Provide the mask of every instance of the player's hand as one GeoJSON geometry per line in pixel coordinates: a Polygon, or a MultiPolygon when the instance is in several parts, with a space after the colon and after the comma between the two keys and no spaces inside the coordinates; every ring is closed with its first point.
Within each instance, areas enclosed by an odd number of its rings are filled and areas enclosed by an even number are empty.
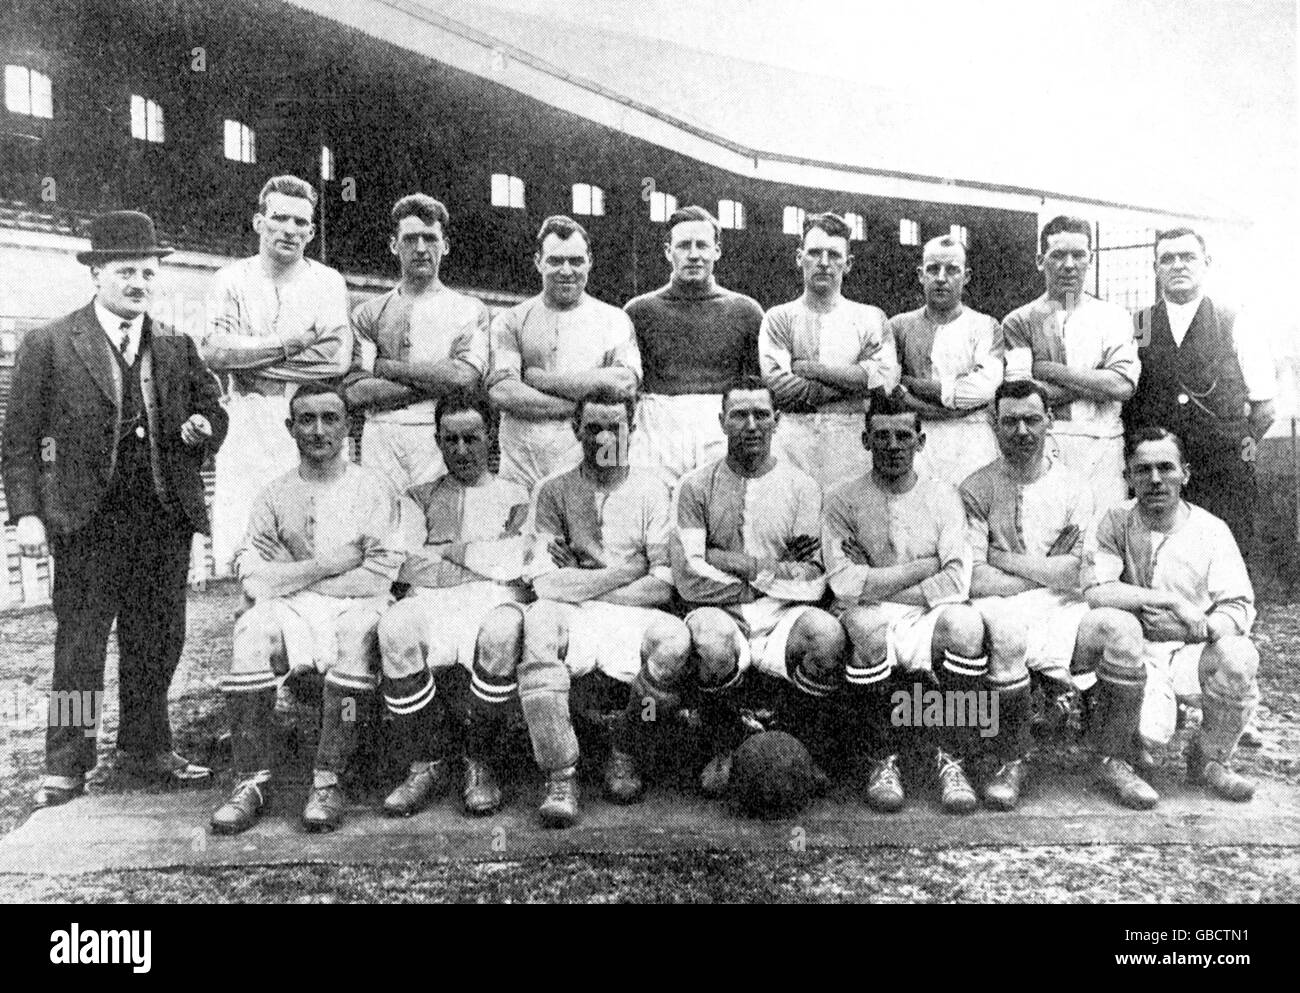
{"type": "Polygon", "coordinates": [[[1173,606],[1175,614],[1187,632],[1186,640],[1192,642],[1205,642],[1208,638],[1208,620],[1206,614],[1187,601],[1180,601],[1173,606]]]}
{"type": "Polygon", "coordinates": [[[795,375],[805,379],[816,379],[821,367],[820,363],[809,360],[796,360],[792,362],[791,371],[795,375]]]}
{"type": "Polygon", "coordinates": [[[563,539],[556,539],[548,543],[547,549],[556,568],[578,568],[578,559],[575,553],[563,539]]]}
{"type": "Polygon", "coordinates": [[[1074,548],[1080,533],[1078,526],[1072,524],[1065,527],[1047,551],[1048,557],[1068,554],[1074,548]]]}
{"type": "Polygon", "coordinates": [[[443,547],[442,552],[443,559],[464,567],[466,565],[467,543],[461,542],[453,542],[443,547]]]}
{"type": "Polygon", "coordinates": [[[46,531],[42,520],[34,515],[23,515],[17,522],[16,533],[21,557],[43,558],[49,555],[46,531]]]}
{"type": "Polygon", "coordinates": [[[579,568],[590,569],[602,569],[608,566],[602,549],[583,547],[574,548],[574,553],[577,558],[577,564],[579,568]]]}
{"type": "Polygon", "coordinates": [[[991,547],[987,551],[986,558],[987,564],[994,568],[1005,571],[1006,554],[1002,549],[991,547]]]}
{"type": "Polygon", "coordinates": [[[274,562],[293,562],[294,558],[287,548],[278,540],[262,535],[253,535],[250,542],[265,561],[274,562]]]}
{"type": "Polygon", "coordinates": [[[845,555],[853,564],[860,565],[870,565],[870,561],[866,551],[855,539],[850,538],[842,541],[841,546],[842,550],[845,555]]]}
{"type": "Polygon", "coordinates": [[[317,561],[323,566],[328,569],[331,575],[341,575],[360,566],[365,558],[359,542],[350,542],[316,556],[317,561]]]}
{"type": "Polygon", "coordinates": [[[200,414],[192,414],[184,423],[181,428],[181,438],[184,444],[191,447],[199,446],[206,442],[212,435],[212,428],[206,417],[200,414]]]}
{"type": "Polygon", "coordinates": [[[787,561],[798,562],[807,562],[815,560],[820,550],[820,541],[817,537],[808,535],[796,535],[786,543],[783,559],[787,561]]]}

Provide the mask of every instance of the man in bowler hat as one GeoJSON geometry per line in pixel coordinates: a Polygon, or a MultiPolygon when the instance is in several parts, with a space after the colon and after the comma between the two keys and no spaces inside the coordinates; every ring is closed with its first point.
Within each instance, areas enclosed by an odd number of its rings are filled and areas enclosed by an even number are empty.
{"type": "Polygon", "coordinates": [[[117,621],[120,717],[116,768],[141,777],[179,783],[205,780],[211,772],[174,752],[167,708],[167,691],[184,643],[186,580],[193,532],[209,531],[200,468],[207,454],[219,448],[228,427],[215,380],[205,368],[192,339],[152,320],[148,312],[161,258],[171,251],[158,244],[152,219],[135,211],[116,211],[97,217],[90,226],[91,249],[76,256],[89,269],[97,294],[79,310],[26,334],[18,350],[0,461],[10,517],[15,521],[22,556],[54,557],[53,604],[57,624],[50,720],[47,727],[45,776],[35,799],[39,807],[61,804],[83,793],[86,773],[94,768],[107,637],[117,621]],[[82,700],[82,707],[63,706],[67,700],[82,700]]]}

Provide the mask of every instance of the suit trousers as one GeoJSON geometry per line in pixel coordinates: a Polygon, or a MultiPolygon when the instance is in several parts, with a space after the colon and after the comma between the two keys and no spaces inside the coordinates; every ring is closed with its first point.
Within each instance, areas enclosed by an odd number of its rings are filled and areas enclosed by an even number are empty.
{"type": "Polygon", "coordinates": [[[1255,507],[1257,496],[1257,480],[1255,464],[1242,457],[1246,447],[1246,441],[1202,437],[1185,439],[1186,456],[1191,469],[1191,478],[1183,492],[1183,498],[1220,518],[1229,526],[1244,560],[1249,561],[1255,542],[1255,507]]]}
{"type": "Polygon", "coordinates": [[[173,748],[166,696],[184,644],[186,620],[186,586],[193,527],[179,508],[163,506],[150,487],[115,485],[88,525],[71,534],[51,538],[54,561],[53,606],[57,625],[50,719],[46,739],[46,773],[76,778],[95,767],[108,634],[116,619],[119,654],[119,709],[118,750],[143,755],[166,753],[173,748]],[[66,706],[73,693],[80,694],[80,720],[70,720],[78,708],[66,706]]]}

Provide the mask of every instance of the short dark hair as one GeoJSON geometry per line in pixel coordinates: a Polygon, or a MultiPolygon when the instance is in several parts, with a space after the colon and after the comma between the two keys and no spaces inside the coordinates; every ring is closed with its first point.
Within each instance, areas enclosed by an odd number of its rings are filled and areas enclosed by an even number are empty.
{"type": "Polygon", "coordinates": [[[457,413],[473,411],[480,415],[486,430],[491,430],[492,418],[490,405],[487,397],[480,389],[458,389],[439,399],[436,405],[434,417],[435,437],[439,434],[443,417],[457,413]]]}
{"type": "Polygon", "coordinates": [[[682,223],[699,222],[707,222],[713,227],[715,244],[721,242],[721,224],[706,208],[696,205],[692,205],[675,210],[669,217],[665,223],[664,234],[665,244],[671,244],[672,231],[675,226],[682,223]]]}
{"type": "Polygon", "coordinates": [[[1178,452],[1181,463],[1186,467],[1187,461],[1183,444],[1181,438],[1174,432],[1160,425],[1147,425],[1136,429],[1126,437],[1125,456],[1126,463],[1135,454],[1138,447],[1142,444],[1148,442],[1169,440],[1173,442],[1178,452]]]}
{"type": "Polygon", "coordinates": [[[309,381],[300,384],[289,401],[289,416],[291,420],[294,416],[294,404],[300,399],[321,395],[333,395],[338,397],[343,405],[345,413],[350,414],[350,406],[343,389],[336,384],[328,382],[309,381]]]}
{"type": "Polygon", "coordinates": [[[1186,236],[1194,236],[1199,244],[1203,254],[1208,252],[1204,237],[1194,229],[1184,226],[1156,231],[1153,247],[1153,252],[1156,258],[1159,259],[1159,245],[1161,241],[1170,240],[1186,236]]]}
{"type": "Polygon", "coordinates": [[[634,419],[636,398],[634,394],[610,385],[602,384],[593,387],[584,392],[576,402],[573,418],[575,424],[580,423],[586,406],[590,404],[605,406],[614,406],[621,405],[625,408],[628,427],[631,427],[634,419]]]}
{"type": "Polygon", "coordinates": [[[1053,235],[1061,233],[1076,233],[1086,235],[1090,250],[1092,246],[1092,224],[1085,219],[1066,215],[1058,215],[1047,222],[1040,234],[1040,253],[1045,254],[1048,249],[1049,238],[1053,235]]]}
{"type": "Polygon", "coordinates": [[[814,228],[822,229],[830,237],[841,237],[850,243],[852,231],[850,227],[843,217],[831,212],[823,212],[806,216],[803,224],[801,240],[805,239],[809,231],[814,228]]]}
{"type": "Polygon", "coordinates": [[[726,410],[729,397],[732,393],[742,391],[767,391],[775,408],[775,395],[771,386],[760,377],[750,374],[736,378],[728,383],[723,392],[721,398],[722,410],[726,410]]]}
{"type": "Polygon", "coordinates": [[[314,209],[318,202],[317,193],[310,183],[298,177],[291,175],[274,176],[266,182],[259,193],[258,206],[258,212],[262,214],[266,213],[269,196],[274,193],[308,200],[314,209]]]}
{"type": "Polygon", "coordinates": [[[555,234],[562,239],[567,239],[576,233],[581,235],[587,247],[587,254],[591,255],[591,242],[587,230],[575,220],[565,215],[551,215],[544,220],[536,236],[536,251],[540,255],[545,239],[551,234],[555,234]]]}
{"type": "Polygon", "coordinates": [[[918,412],[904,405],[894,394],[888,393],[882,389],[878,388],[872,390],[868,395],[864,417],[864,427],[869,432],[872,416],[894,416],[910,414],[914,417],[916,429],[919,434],[923,430],[921,416],[918,412]]]}
{"type": "Polygon", "coordinates": [[[423,193],[414,193],[402,197],[394,205],[391,212],[391,221],[394,234],[396,233],[403,219],[413,216],[430,225],[437,223],[441,225],[444,236],[448,233],[449,215],[446,206],[436,199],[423,193]]]}
{"type": "Polygon", "coordinates": [[[996,389],[992,399],[992,407],[995,417],[998,411],[998,405],[1002,399],[1026,399],[1031,396],[1038,396],[1042,402],[1045,409],[1050,413],[1051,408],[1046,393],[1038,383],[1031,379],[1015,379],[1013,380],[1003,380],[996,389]]]}

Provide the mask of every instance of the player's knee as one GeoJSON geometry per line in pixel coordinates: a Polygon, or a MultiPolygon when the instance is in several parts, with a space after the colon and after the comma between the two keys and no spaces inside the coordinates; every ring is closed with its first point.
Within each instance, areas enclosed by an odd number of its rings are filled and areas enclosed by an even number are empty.
{"type": "Polygon", "coordinates": [[[868,607],[855,606],[844,612],[840,620],[853,655],[861,660],[878,661],[886,657],[888,649],[888,621],[877,612],[868,607]]]}
{"type": "Polygon", "coordinates": [[[374,609],[348,610],[339,617],[336,628],[338,648],[340,656],[371,658],[377,654],[378,648],[377,630],[380,617],[374,609]]]}
{"type": "Polygon", "coordinates": [[[651,679],[662,686],[676,681],[683,673],[689,658],[692,642],[690,632],[685,623],[678,619],[665,615],[650,626],[643,639],[642,656],[651,679]]]}
{"type": "Polygon", "coordinates": [[[533,669],[561,664],[562,648],[566,639],[567,626],[560,604],[542,600],[529,606],[523,618],[523,649],[518,670],[521,676],[533,669]]]}
{"type": "Polygon", "coordinates": [[[1004,612],[982,613],[985,625],[985,636],[988,659],[988,675],[993,682],[1004,683],[1028,675],[1027,660],[1027,630],[1025,624],[1004,612]]]}
{"type": "Polygon", "coordinates": [[[1103,607],[1089,610],[1080,624],[1078,640],[1086,646],[1097,651],[1104,651],[1112,660],[1122,660],[1131,667],[1140,666],[1144,642],[1144,636],[1140,622],[1132,613],[1112,608],[1103,607]]]}
{"type": "Polygon", "coordinates": [[[1240,689],[1248,687],[1254,683],[1257,677],[1259,661],[1258,650],[1250,639],[1244,636],[1230,636],[1217,641],[1214,646],[1218,657],[1217,671],[1221,677],[1240,689]]]}
{"type": "Polygon", "coordinates": [[[236,622],[233,635],[232,672],[260,671],[274,667],[274,661],[282,652],[282,633],[278,619],[271,608],[263,604],[256,604],[240,615],[236,622]]]}
{"type": "Polygon", "coordinates": [[[500,679],[510,678],[518,668],[524,635],[524,619],[522,610],[503,605],[494,609],[485,619],[477,635],[475,664],[485,675],[500,679]]]}
{"type": "Polygon", "coordinates": [[[395,679],[411,675],[424,667],[422,656],[423,618],[410,602],[401,602],[390,608],[380,619],[377,629],[377,635],[384,673],[388,678],[395,679]]]}
{"type": "Polygon", "coordinates": [[[739,663],[738,651],[735,639],[735,624],[722,610],[698,611],[688,622],[694,654],[698,663],[697,675],[702,686],[721,686],[733,677],[739,663]]]}
{"type": "Polygon", "coordinates": [[[803,612],[792,627],[786,656],[796,658],[809,674],[824,677],[830,677],[839,672],[843,665],[846,643],[845,632],[839,621],[824,611],[814,608],[803,612]]]}
{"type": "Polygon", "coordinates": [[[977,658],[985,655],[985,625],[982,617],[972,606],[964,605],[948,605],[941,612],[936,622],[934,637],[942,649],[967,658],[977,658]]]}

